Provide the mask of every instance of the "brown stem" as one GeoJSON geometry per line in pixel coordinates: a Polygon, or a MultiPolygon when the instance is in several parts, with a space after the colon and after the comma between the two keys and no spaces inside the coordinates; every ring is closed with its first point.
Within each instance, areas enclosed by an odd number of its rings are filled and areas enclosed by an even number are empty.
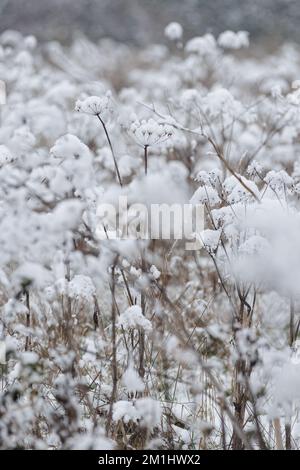
{"type": "Polygon", "coordinates": [[[286,450],[291,450],[292,447],[291,442],[291,424],[289,423],[288,422],[285,426],[285,438],[286,450]]]}
{"type": "Polygon", "coordinates": [[[226,437],[225,420],[224,415],[222,407],[220,407],[220,411],[221,425],[221,432],[222,446],[223,450],[226,450],[226,437]]]}
{"type": "MultiPolygon", "coordinates": [[[[144,377],[145,373],[144,361],[145,345],[145,336],[144,331],[141,330],[139,334],[139,373],[141,377],[144,377]]],[[[143,288],[141,295],[141,307],[143,315],[145,316],[146,304],[146,298],[145,293],[143,288]]],[[[146,264],[144,256],[144,253],[142,253],[142,270],[144,274],[146,271],[146,264]]]]}
{"type": "Polygon", "coordinates": [[[99,327],[100,327],[101,333],[105,340],[106,340],[106,338],[104,326],[102,316],[100,310],[99,304],[97,299],[95,295],[94,302],[94,313],[93,317],[95,330],[99,327]]]}
{"type": "MultiPolygon", "coordinates": [[[[213,387],[215,388],[219,395],[219,404],[228,417],[231,422],[233,429],[242,442],[245,450],[252,450],[253,447],[248,438],[243,428],[236,419],[235,414],[231,411],[231,407],[227,400],[225,391],[219,381],[212,372],[210,367],[205,364],[202,354],[199,351],[192,348],[196,355],[198,360],[199,365],[206,374],[213,387]]],[[[156,284],[160,291],[163,299],[169,307],[170,306],[176,317],[179,321],[182,317],[182,313],[180,309],[169,298],[163,287],[156,283],[156,284]]],[[[184,337],[185,331],[184,324],[182,324],[182,329],[173,329],[170,323],[171,330],[177,337],[180,341],[184,343],[184,337]]]]}
{"type": "Polygon", "coordinates": [[[290,301],[290,326],[289,324],[290,332],[290,347],[292,347],[294,342],[296,338],[295,337],[295,306],[293,298],[291,298],[290,301]]]}
{"type": "Polygon", "coordinates": [[[142,103],[145,107],[149,109],[161,118],[168,124],[174,128],[182,131],[201,136],[206,138],[208,142],[212,145],[218,157],[222,162],[226,168],[239,182],[244,188],[246,190],[252,195],[257,202],[260,202],[260,200],[257,196],[251,189],[236,173],[231,167],[226,160],[222,152],[214,141],[211,137],[204,134],[202,130],[201,131],[195,130],[190,129],[183,126],[178,123],[174,123],[173,121],[169,122],[167,117],[160,113],[156,111],[154,107],[150,107],[142,103]]]}
{"type": "Polygon", "coordinates": [[[277,450],[282,450],[284,449],[281,432],[280,420],[279,418],[275,418],[273,422],[275,434],[275,438],[276,446],[277,450]]]}
{"type": "Polygon", "coordinates": [[[148,145],[145,145],[144,148],[144,163],[145,175],[147,175],[148,165],[148,145]]]}
{"type": "MultiPolygon", "coordinates": [[[[26,302],[27,311],[26,316],[26,326],[29,330],[30,326],[30,302],[29,293],[27,289],[25,290],[26,302]]],[[[25,351],[29,351],[28,350],[30,346],[30,336],[28,332],[26,339],[25,346],[25,351]]]]}
{"type": "Polygon", "coordinates": [[[111,277],[112,284],[111,282],[112,304],[111,310],[112,332],[112,383],[113,381],[112,391],[110,399],[110,403],[106,428],[106,434],[108,435],[112,420],[113,406],[116,399],[117,389],[118,376],[117,371],[117,355],[116,332],[116,314],[115,291],[115,267],[117,262],[116,259],[112,268],[111,277]]]}
{"type": "Polygon", "coordinates": [[[252,190],[243,180],[231,167],[228,163],[219,147],[218,146],[211,137],[207,136],[207,141],[211,144],[217,155],[225,167],[239,182],[243,188],[251,194],[256,201],[256,202],[260,202],[259,198],[257,196],[252,190]]]}

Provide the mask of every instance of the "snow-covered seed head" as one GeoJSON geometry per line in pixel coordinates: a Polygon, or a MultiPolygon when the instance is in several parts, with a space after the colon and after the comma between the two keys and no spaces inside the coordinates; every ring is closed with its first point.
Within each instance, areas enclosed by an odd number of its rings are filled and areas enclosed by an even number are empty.
{"type": "Polygon", "coordinates": [[[158,145],[164,142],[173,136],[173,128],[165,123],[161,123],[157,122],[153,119],[148,120],[136,121],[132,123],[128,130],[129,134],[133,137],[138,144],[144,147],[146,147],[158,145]]]}
{"type": "Polygon", "coordinates": [[[77,100],[75,107],[75,111],[91,115],[101,115],[110,110],[111,106],[111,92],[107,92],[105,96],[101,97],[95,96],[90,96],[82,100],[77,100]]]}
{"type": "Polygon", "coordinates": [[[245,31],[241,31],[235,32],[229,30],[222,33],[221,33],[218,39],[218,45],[225,49],[234,49],[247,48],[249,45],[249,33],[245,31]]]}
{"type": "Polygon", "coordinates": [[[173,41],[177,41],[181,40],[183,33],[183,29],[181,25],[177,22],[170,22],[166,27],[164,31],[165,35],[169,40],[173,41]]]}

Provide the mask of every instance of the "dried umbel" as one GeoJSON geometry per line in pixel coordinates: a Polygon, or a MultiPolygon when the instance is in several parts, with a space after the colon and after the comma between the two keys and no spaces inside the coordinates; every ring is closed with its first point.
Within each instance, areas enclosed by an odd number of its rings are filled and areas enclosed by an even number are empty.
{"type": "Polygon", "coordinates": [[[172,137],[174,132],[172,127],[164,123],[160,123],[152,119],[147,120],[137,121],[132,123],[129,129],[129,134],[131,134],[137,143],[143,147],[147,146],[147,147],[159,145],[172,137]]]}
{"type": "Polygon", "coordinates": [[[144,148],[144,164],[145,174],[147,174],[148,168],[148,148],[153,146],[157,146],[165,142],[173,136],[173,130],[172,126],[162,123],[158,122],[153,119],[148,119],[150,120],[135,121],[131,124],[128,130],[129,135],[131,135],[138,144],[144,148]]]}
{"type": "Polygon", "coordinates": [[[82,100],[77,100],[75,107],[75,111],[91,115],[103,115],[108,112],[112,110],[111,101],[111,93],[109,90],[105,95],[101,97],[95,96],[90,96],[82,100]]]}

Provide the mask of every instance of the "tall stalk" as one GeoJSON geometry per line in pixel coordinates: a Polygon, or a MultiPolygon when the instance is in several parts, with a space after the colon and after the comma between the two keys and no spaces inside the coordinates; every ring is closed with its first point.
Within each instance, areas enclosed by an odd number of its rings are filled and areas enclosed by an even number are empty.
{"type": "Polygon", "coordinates": [[[122,181],[118,166],[118,165],[115,154],[113,148],[111,140],[108,133],[107,128],[103,120],[99,114],[97,114],[97,116],[102,125],[108,142],[112,155],[116,172],[119,183],[122,188],[122,181]]]}

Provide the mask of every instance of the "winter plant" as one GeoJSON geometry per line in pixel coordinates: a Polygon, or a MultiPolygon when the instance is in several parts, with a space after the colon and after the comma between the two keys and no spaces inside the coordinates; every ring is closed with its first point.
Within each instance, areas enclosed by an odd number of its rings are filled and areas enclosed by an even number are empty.
{"type": "Polygon", "coordinates": [[[297,49],[291,43],[261,57],[250,52],[248,33],[227,31],[216,38],[209,34],[185,42],[181,25],[172,22],[165,30],[167,44],[137,49],[105,40],[95,44],[81,36],[70,47],[52,43],[40,46],[34,37],[8,31],[0,35],[0,77],[6,87],[6,103],[1,104],[0,141],[0,338],[1,342],[0,449],[300,449],[300,137],[300,57],[297,49]],[[205,212],[205,229],[195,234],[200,249],[186,250],[184,240],[137,239],[112,237],[111,220],[99,219],[98,204],[116,202],[122,195],[134,204],[202,204],[205,212]],[[106,236],[98,238],[99,225],[106,236]]]}

